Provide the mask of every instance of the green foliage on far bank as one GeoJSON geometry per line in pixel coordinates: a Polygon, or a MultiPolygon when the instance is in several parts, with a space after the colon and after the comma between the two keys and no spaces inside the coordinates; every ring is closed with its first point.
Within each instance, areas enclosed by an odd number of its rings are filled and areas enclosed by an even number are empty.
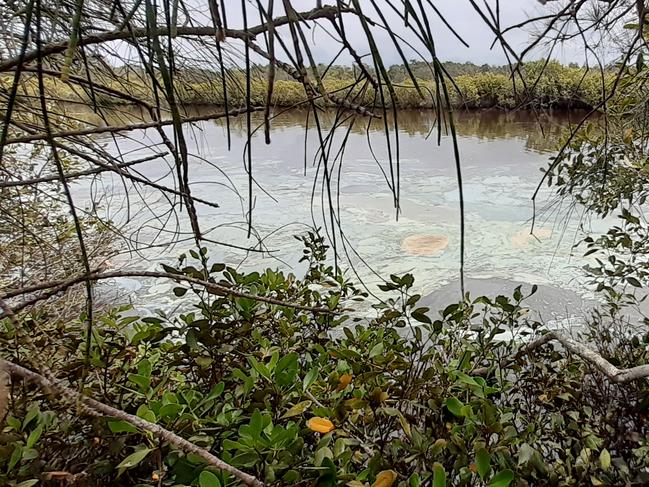
{"type": "MultiPolygon", "coordinates": [[[[613,74],[590,71],[574,65],[564,66],[557,62],[540,62],[528,62],[513,74],[505,69],[455,69],[450,94],[452,106],[459,108],[494,108],[509,109],[517,107],[554,108],[592,108],[599,104],[612,81],[613,74]]],[[[179,70],[178,77],[183,80],[176,85],[177,99],[181,104],[225,105],[223,83],[216,73],[205,72],[195,73],[179,70]]],[[[390,71],[395,95],[394,104],[401,108],[435,108],[435,82],[427,77],[425,68],[414,70],[418,85],[393,66],[390,71]]],[[[371,107],[379,103],[380,96],[368,82],[357,83],[352,70],[334,66],[324,73],[322,82],[326,92],[356,104],[371,107]]],[[[94,102],[106,106],[132,103],[126,98],[97,89],[92,95],[51,77],[46,85],[56,98],[73,101],[94,102]]],[[[272,104],[277,107],[306,106],[308,97],[302,84],[285,76],[275,81],[272,104]]],[[[105,81],[106,86],[116,91],[129,94],[152,103],[154,99],[150,87],[144,83],[137,71],[123,70],[124,79],[105,81]]],[[[246,105],[245,74],[238,71],[228,73],[226,84],[228,103],[233,107],[242,107],[246,105]]],[[[250,103],[260,107],[265,104],[268,88],[264,72],[259,70],[251,79],[250,103]]],[[[388,88],[384,85],[388,106],[393,103],[387,95],[388,88]]],[[[323,98],[317,102],[327,106],[328,101],[323,98]]],[[[35,82],[32,95],[37,95],[35,82]]]]}
{"type": "MultiPolygon", "coordinates": [[[[590,108],[598,104],[611,79],[596,72],[590,72],[575,66],[564,66],[557,62],[551,62],[546,66],[541,62],[526,63],[519,73],[513,74],[501,71],[478,71],[468,74],[460,74],[453,78],[454,88],[450,92],[452,103],[455,107],[474,108],[499,108],[508,109],[520,106],[554,108],[590,108]]],[[[435,82],[425,78],[417,78],[419,91],[411,79],[398,75],[393,79],[396,105],[401,108],[435,107],[435,82]]],[[[369,83],[358,84],[353,77],[329,76],[325,74],[323,84],[327,92],[361,105],[372,106],[381,98],[369,83]]],[[[184,83],[179,89],[179,99],[186,104],[210,104],[223,105],[225,100],[220,79],[214,78],[208,81],[184,83]]],[[[276,81],[273,93],[274,106],[288,107],[307,103],[307,96],[301,83],[293,80],[285,79],[276,81]]],[[[234,74],[228,84],[228,100],[234,106],[245,106],[245,93],[243,79],[234,74]]],[[[263,77],[257,77],[251,83],[251,104],[264,105],[267,93],[267,83],[263,77]]],[[[384,85],[387,102],[387,89],[384,85]]]]}

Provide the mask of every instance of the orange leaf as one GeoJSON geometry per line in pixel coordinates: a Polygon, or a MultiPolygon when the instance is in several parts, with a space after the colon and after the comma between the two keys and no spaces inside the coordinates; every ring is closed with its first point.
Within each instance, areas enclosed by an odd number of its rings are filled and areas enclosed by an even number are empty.
{"type": "Polygon", "coordinates": [[[340,378],[339,380],[339,384],[336,389],[336,391],[341,391],[345,389],[352,381],[353,376],[350,374],[343,374],[340,378]]]}
{"type": "Polygon", "coordinates": [[[308,428],[316,432],[323,433],[327,433],[331,431],[335,428],[334,424],[329,420],[324,418],[318,417],[314,417],[309,419],[307,423],[308,428]]]}
{"type": "Polygon", "coordinates": [[[372,487],[390,487],[394,483],[397,478],[397,473],[392,470],[386,470],[380,472],[377,476],[375,481],[372,485],[372,487]]]}

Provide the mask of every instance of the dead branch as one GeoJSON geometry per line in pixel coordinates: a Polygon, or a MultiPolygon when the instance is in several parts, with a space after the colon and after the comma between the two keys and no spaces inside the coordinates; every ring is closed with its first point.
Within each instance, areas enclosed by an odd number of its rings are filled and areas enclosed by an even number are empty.
{"type": "Polygon", "coordinates": [[[187,453],[195,454],[211,465],[232,475],[247,485],[254,487],[263,487],[263,483],[254,477],[228,464],[216,456],[181,437],[176,434],[157,425],[88,397],[80,394],[75,391],[60,384],[60,382],[51,380],[38,373],[34,372],[12,362],[0,359],[0,369],[10,373],[13,377],[18,377],[34,384],[50,392],[56,393],[57,397],[75,399],[74,403],[84,405],[83,409],[87,414],[98,417],[108,417],[124,421],[142,430],[148,431],[161,440],[178,448],[187,453]]]}
{"type": "MultiPolygon", "coordinates": [[[[24,186],[28,186],[41,183],[58,181],[59,177],[56,175],[49,175],[36,178],[11,181],[0,181],[0,188],[24,186]]],[[[166,155],[165,153],[157,153],[152,155],[115,165],[115,168],[124,169],[139,164],[157,159],[166,155]]],[[[94,168],[67,174],[65,178],[69,180],[100,173],[112,170],[102,167],[98,168],[94,168]]]]}
{"type": "MultiPolygon", "coordinates": [[[[500,367],[508,367],[523,357],[531,353],[542,346],[552,341],[557,341],[568,351],[578,356],[584,361],[598,370],[614,383],[622,384],[642,379],[649,378],[649,364],[645,365],[641,365],[626,369],[620,369],[616,367],[599,354],[583,344],[567,336],[552,330],[539,338],[521,347],[513,357],[507,358],[500,362],[500,367]]],[[[473,374],[480,376],[488,374],[489,368],[483,367],[473,371],[473,374]]]]}
{"type": "MultiPolygon", "coordinates": [[[[16,313],[38,302],[49,298],[77,284],[84,282],[123,277],[141,277],[164,278],[195,284],[204,287],[208,290],[224,296],[229,295],[237,297],[246,298],[269,304],[288,307],[317,314],[337,314],[345,309],[334,311],[327,308],[309,306],[292,303],[269,297],[255,295],[212,282],[180,274],[174,274],[166,272],[146,271],[126,271],[102,272],[94,271],[89,276],[81,275],[62,281],[40,284],[23,288],[8,292],[0,298],[0,300],[6,300],[18,296],[22,296],[40,291],[48,290],[40,295],[24,301],[14,307],[12,311],[16,313]]],[[[1,319],[7,316],[6,311],[0,318],[1,319]]]]}
{"type": "MultiPolygon", "coordinates": [[[[245,30],[227,29],[220,29],[213,26],[174,26],[164,27],[154,30],[148,29],[144,27],[111,31],[93,35],[86,35],[77,42],[76,47],[93,45],[120,40],[126,40],[135,38],[166,37],[173,33],[178,36],[213,37],[224,32],[226,37],[243,40],[249,40],[268,32],[270,21],[245,30]]],[[[40,56],[44,58],[56,54],[64,53],[68,49],[70,42],[67,40],[43,45],[39,53],[36,49],[26,52],[21,56],[16,56],[0,63],[0,72],[6,71],[20,64],[26,64],[35,60],[40,56]]],[[[306,12],[299,13],[298,16],[304,21],[323,19],[331,19],[337,17],[340,10],[334,6],[325,6],[321,8],[316,8],[306,12]]],[[[273,18],[272,24],[274,28],[290,23],[289,16],[273,18]]],[[[345,8],[341,12],[356,12],[352,9],[345,8]]]]}
{"type": "MultiPolygon", "coordinates": [[[[52,133],[53,138],[75,137],[108,133],[114,133],[145,129],[173,125],[173,119],[162,120],[122,125],[96,127],[52,133]]],[[[192,123],[202,121],[215,120],[225,117],[227,113],[221,112],[215,112],[191,117],[186,117],[181,120],[182,123],[192,123]]],[[[46,135],[40,133],[11,138],[6,141],[5,145],[21,143],[27,143],[46,139],[46,135]]],[[[228,116],[236,116],[248,112],[247,108],[242,108],[228,111],[228,116]]],[[[258,111],[263,110],[263,107],[251,107],[249,111],[258,111]]]]}

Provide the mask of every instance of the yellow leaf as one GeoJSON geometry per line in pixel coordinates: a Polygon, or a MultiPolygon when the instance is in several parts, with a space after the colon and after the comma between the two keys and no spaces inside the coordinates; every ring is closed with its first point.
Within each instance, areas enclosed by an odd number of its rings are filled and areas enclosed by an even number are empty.
{"type": "Polygon", "coordinates": [[[324,418],[318,417],[312,417],[307,423],[308,428],[316,432],[323,433],[327,433],[331,431],[335,428],[334,424],[329,420],[324,418]]]}
{"type": "Polygon", "coordinates": [[[394,483],[397,478],[397,473],[392,470],[386,470],[380,472],[377,476],[375,481],[372,485],[372,487],[390,487],[394,483]]]}
{"type": "Polygon", "coordinates": [[[353,376],[350,374],[344,374],[340,377],[339,382],[339,384],[336,389],[337,392],[344,390],[352,381],[353,376]]]}
{"type": "Polygon", "coordinates": [[[312,402],[309,400],[303,401],[292,406],[281,418],[287,418],[296,416],[301,414],[307,410],[311,406],[312,402]]]}

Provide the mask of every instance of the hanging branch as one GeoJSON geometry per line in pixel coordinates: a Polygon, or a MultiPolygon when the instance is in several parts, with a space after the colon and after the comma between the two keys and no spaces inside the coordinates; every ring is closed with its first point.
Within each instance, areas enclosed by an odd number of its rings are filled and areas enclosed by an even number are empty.
{"type": "MultiPolygon", "coordinates": [[[[259,35],[267,32],[271,24],[275,29],[290,22],[288,16],[275,18],[270,22],[251,27],[246,30],[228,29],[222,29],[212,26],[177,26],[175,32],[177,36],[213,37],[223,32],[227,38],[239,39],[245,41],[254,39],[259,35]]],[[[120,40],[126,40],[137,38],[165,37],[170,35],[172,28],[168,26],[161,26],[151,30],[145,27],[117,30],[91,35],[87,35],[78,41],[77,47],[100,44],[120,40]]],[[[336,17],[339,13],[338,7],[326,6],[297,14],[300,19],[310,21],[321,19],[331,19],[336,17]]],[[[10,58],[0,63],[0,72],[4,72],[17,66],[35,61],[39,55],[38,50],[31,50],[20,56],[10,58]]],[[[43,58],[65,52],[71,44],[69,40],[61,41],[43,45],[40,54],[43,58]]],[[[346,8],[340,11],[344,12],[354,12],[353,9],[346,8]]]]}

